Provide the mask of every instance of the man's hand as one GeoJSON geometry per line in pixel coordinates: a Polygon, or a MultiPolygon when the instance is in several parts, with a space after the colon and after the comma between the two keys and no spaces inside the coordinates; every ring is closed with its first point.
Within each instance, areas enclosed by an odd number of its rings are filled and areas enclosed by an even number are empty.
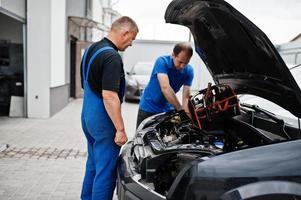
{"type": "Polygon", "coordinates": [[[190,86],[188,86],[184,85],[183,87],[182,102],[183,108],[188,116],[190,115],[189,108],[188,109],[188,104],[190,97],[190,92],[191,94],[190,90],[190,86]]]}
{"type": "Polygon", "coordinates": [[[185,110],[181,110],[178,112],[181,119],[182,120],[186,120],[191,119],[191,114],[189,112],[185,112],[185,110]]]}
{"type": "Polygon", "coordinates": [[[125,131],[116,131],[115,138],[114,140],[117,145],[120,146],[124,145],[127,141],[128,139],[126,134],[125,131]]]}

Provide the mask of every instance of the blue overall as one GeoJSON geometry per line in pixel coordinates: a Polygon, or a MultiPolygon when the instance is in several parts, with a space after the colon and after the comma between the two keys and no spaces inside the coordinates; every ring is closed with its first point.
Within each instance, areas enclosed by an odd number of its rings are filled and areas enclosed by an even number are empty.
{"type": "Polygon", "coordinates": [[[115,144],[114,139],[116,130],[109,116],[108,115],[104,106],[103,99],[96,95],[91,89],[88,83],[88,77],[91,65],[94,59],[104,51],[114,49],[110,47],[103,47],[94,53],[89,60],[86,72],[85,71],[86,59],[89,48],[86,51],[84,55],[82,65],[82,76],[84,84],[84,95],[82,113],[81,117],[82,127],[87,140],[88,152],[88,156],[86,166],[86,170],[84,178],[81,196],[81,199],[86,200],[111,200],[116,183],[116,168],[120,147],[115,144]]]}

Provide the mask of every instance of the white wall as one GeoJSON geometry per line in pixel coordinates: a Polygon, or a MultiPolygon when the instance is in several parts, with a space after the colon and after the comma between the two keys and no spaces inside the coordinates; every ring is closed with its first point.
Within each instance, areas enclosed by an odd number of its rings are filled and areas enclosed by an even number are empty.
{"type": "MultiPolygon", "coordinates": [[[[103,12],[103,1],[99,0],[93,0],[92,3],[92,20],[93,20],[99,23],[103,23],[103,16],[102,18],[103,12]]],[[[97,29],[92,29],[92,41],[94,42],[98,41],[102,39],[104,35],[103,32],[97,29]]]]}
{"type": "MultiPolygon", "coordinates": [[[[68,16],[85,17],[85,0],[66,0],[66,18],[70,17],[68,16]]],[[[66,49],[65,53],[66,57],[65,62],[66,60],[65,77],[66,83],[70,83],[70,37],[68,32],[65,37],[66,37],[66,49]]],[[[66,31],[68,31],[67,26],[68,28],[68,23],[66,23],[66,31]]]]}
{"type": "MultiPolygon", "coordinates": [[[[134,41],[132,46],[127,49],[123,54],[123,59],[125,71],[129,71],[132,66],[137,62],[141,61],[150,62],[154,62],[159,56],[163,55],[167,55],[172,53],[174,46],[178,42],[174,41],[138,40],[134,41]]],[[[192,88],[194,90],[198,90],[207,87],[208,82],[213,82],[212,78],[205,65],[200,58],[196,52],[194,51],[193,55],[190,62],[194,69],[194,78],[192,88]]],[[[192,43],[193,49],[194,47],[192,43]]]]}
{"type": "Polygon", "coordinates": [[[292,42],[286,43],[279,45],[277,49],[279,52],[284,61],[288,64],[296,65],[301,63],[301,40],[297,40],[292,42]]]}
{"type": "Polygon", "coordinates": [[[22,18],[25,18],[25,0],[0,0],[0,6],[12,13],[22,18]]]}
{"type": "Polygon", "coordinates": [[[27,7],[28,11],[27,16],[27,45],[28,43],[27,55],[28,93],[28,117],[41,118],[45,118],[49,117],[50,113],[49,104],[50,106],[50,71],[51,59],[50,55],[51,51],[51,9],[51,0],[27,0],[27,7]]]}
{"type": "Polygon", "coordinates": [[[27,19],[27,40],[28,48],[27,52],[28,96],[28,117],[45,118],[50,117],[50,88],[60,86],[65,84],[65,72],[66,64],[65,60],[66,40],[66,0],[28,0],[27,3],[28,8],[27,19]]]}
{"type": "Polygon", "coordinates": [[[85,17],[85,0],[67,0],[66,4],[67,4],[66,8],[67,16],[74,16],[81,17],[85,17]]]}
{"type": "Polygon", "coordinates": [[[103,8],[102,1],[98,0],[93,0],[92,3],[93,1],[92,6],[92,20],[96,21],[97,22],[102,23],[103,8]]]}
{"type": "Polygon", "coordinates": [[[51,34],[50,38],[51,44],[51,59],[50,57],[51,63],[51,78],[50,87],[55,87],[60,86],[65,84],[65,68],[66,62],[65,64],[66,55],[65,51],[66,43],[66,1],[64,0],[51,0],[51,34]]]}

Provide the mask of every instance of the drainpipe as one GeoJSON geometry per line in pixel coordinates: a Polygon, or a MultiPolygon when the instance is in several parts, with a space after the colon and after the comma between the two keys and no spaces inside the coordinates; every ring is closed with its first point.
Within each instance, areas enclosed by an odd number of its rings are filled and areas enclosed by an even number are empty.
{"type": "Polygon", "coordinates": [[[28,77],[27,68],[28,70],[27,63],[27,21],[28,17],[27,10],[27,0],[25,0],[25,21],[23,25],[23,76],[24,94],[24,117],[28,118],[28,109],[27,105],[28,101],[28,77]]]}
{"type": "Polygon", "coordinates": [[[90,0],[85,0],[85,18],[88,18],[88,13],[87,8],[88,10],[88,5],[87,4],[89,3],[86,3],[90,0]]]}
{"type": "MultiPolygon", "coordinates": [[[[85,18],[88,19],[88,1],[90,0],[85,0],[85,18]]],[[[85,28],[85,41],[87,41],[87,27],[85,26],[84,30],[85,28]]]]}

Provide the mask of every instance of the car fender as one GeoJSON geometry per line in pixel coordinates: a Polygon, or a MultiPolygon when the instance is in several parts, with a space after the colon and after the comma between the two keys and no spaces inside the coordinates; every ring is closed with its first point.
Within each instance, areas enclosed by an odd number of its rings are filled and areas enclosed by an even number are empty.
{"type": "Polygon", "coordinates": [[[236,200],[247,199],[256,197],[260,197],[268,195],[280,195],[278,194],[297,196],[301,197],[301,184],[293,182],[285,181],[278,181],[274,180],[276,181],[264,181],[248,184],[231,190],[222,195],[220,199],[223,200],[236,200]]]}

